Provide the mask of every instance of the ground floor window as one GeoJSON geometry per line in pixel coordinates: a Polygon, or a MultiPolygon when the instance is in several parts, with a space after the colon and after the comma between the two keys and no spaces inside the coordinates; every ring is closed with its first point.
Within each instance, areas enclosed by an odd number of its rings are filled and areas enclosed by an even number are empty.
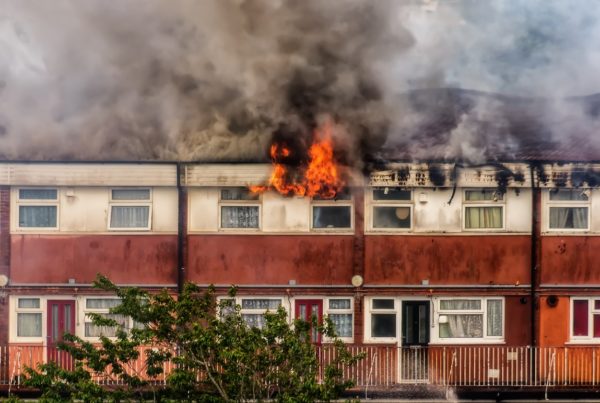
{"type": "Polygon", "coordinates": [[[498,297],[482,298],[463,298],[457,297],[449,298],[434,298],[434,327],[437,327],[437,331],[433,332],[434,338],[441,342],[449,341],[458,342],[474,342],[490,340],[495,341],[503,339],[504,307],[504,300],[498,297]]]}
{"type": "Polygon", "coordinates": [[[573,297],[571,300],[571,339],[575,341],[579,340],[586,341],[596,341],[600,340],[600,297],[595,298],[577,297],[573,297]]]}
{"type": "Polygon", "coordinates": [[[42,337],[42,312],[40,298],[18,298],[17,303],[17,331],[16,333],[17,337],[42,337]]]}

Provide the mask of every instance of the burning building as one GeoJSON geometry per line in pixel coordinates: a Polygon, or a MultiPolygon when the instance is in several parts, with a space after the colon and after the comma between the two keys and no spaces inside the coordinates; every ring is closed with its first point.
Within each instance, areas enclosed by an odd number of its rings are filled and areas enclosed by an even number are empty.
{"type": "Polygon", "coordinates": [[[600,275],[595,268],[599,229],[600,188],[599,95],[570,97],[599,84],[595,59],[571,56],[599,32],[588,20],[591,7],[554,5],[549,10],[522,0],[515,8],[470,4],[467,11],[462,5],[428,2],[345,2],[343,7],[327,2],[233,1],[149,3],[132,11],[127,3],[99,7],[61,3],[31,9],[26,5],[9,5],[9,18],[0,17],[0,43],[10,43],[6,59],[20,62],[0,65],[0,297],[0,378],[8,383],[22,366],[56,358],[55,344],[67,330],[93,342],[112,331],[93,327],[86,314],[105,313],[118,302],[90,286],[98,272],[119,284],[177,292],[185,281],[216,286],[223,294],[232,283],[240,287],[236,298],[249,325],[260,326],[266,311],[283,305],[290,317],[329,316],[342,340],[370,353],[354,379],[361,385],[413,382],[474,385],[598,385],[597,348],[600,340],[600,275]],[[61,19],[64,31],[46,23],[49,14],[61,19]],[[73,38],[84,38],[94,52],[85,52],[73,38]],[[581,60],[576,75],[568,60],[581,60]],[[527,15],[521,27],[512,13],[527,15]],[[497,52],[497,38],[505,38],[505,48],[497,52]],[[482,88],[489,92],[459,90],[454,87],[482,88]]]}

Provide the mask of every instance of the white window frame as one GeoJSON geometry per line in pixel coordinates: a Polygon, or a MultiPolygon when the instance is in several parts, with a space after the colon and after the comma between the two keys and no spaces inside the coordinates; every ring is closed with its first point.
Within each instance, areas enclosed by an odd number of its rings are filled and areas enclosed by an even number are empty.
{"type": "Polygon", "coordinates": [[[455,296],[450,296],[436,297],[432,298],[432,305],[433,309],[432,316],[432,323],[430,335],[430,344],[505,344],[506,322],[505,296],[482,297],[460,296],[455,296]],[[478,338],[443,338],[439,336],[439,324],[440,316],[449,315],[467,315],[469,314],[482,314],[483,336],[478,338]],[[490,300],[500,300],[502,305],[502,336],[487,336],[487,330],[488,317],[487,308],[487,302],[490,300]],[[440,305],[442,300],[477,300],[481,301],[481,309],[475,310],[441,310],[440,305]]]}
{"type": "MultiPolygon", "coordinates": [[[[222,187],[218,189],[218,225],[219,231],[228,232],[258,232],[262,230],[263,221],[262,218],[262,194],[258,194],[258,198],[254,200],[223,200],[220,192],[228,187],[222,187]],[[222,226],[222,207],[258,207],[258,227],[252,228],[246,228],[238,227],[230,228],[222,226]]],[[[233,186],[229,188],[245,188],[240,186],[233,186]]]]}
{"type": "Polygon", "coordinates": [[[462,231],[485,232],[501,232],[506,230],[506,193],[501,195],[502,199],[497,201],[491,200],[487,200],[467,201],[466,198],[467,191],[473,191],[496,190],[493,188],[468,188],[463,190],[462,225],[462,231]],[[490,207],[500,207],[502,216],[502,226],[495,228],[467,228],[466,226],[467,208],[471,207],[481,208],[490,207]]]}
{"type": "Polygon", "coordinates": [[[410,191],[410,200],[376,200],[374,196],[375,188],[370,188],[369,191],[370,196],[368,200],[370,201],[369,212],[370,210],[369,230],[376,232],[411,232],[414,227],[414,193],[413,189],[408,189],[400,188],[400,190],[410,191]],[[376,207],[408,207],[410,210],[410,224],[408,228],[379,228],[374,226],[374,218],[375,214],[374,212],[376,207]]]}
{"type": "Polygon", "coordinates": [[[47,324],[46,321],[46,307],[47,303],[46,299],[36,296],[21,295],[15,296],[12,300],[15,307],[11,309],[11,313],[14,312],[14,321],[9,321],[15,326],[12,326],[11,337],[18,342],[30,342],[34,343],[39,342],[43,342],[46,331],[47,324]],[[32,313],[41,315],[41,332],[40,336],[18,336],[18,315],[22,313],[32,313]],[[19,308],[19,299],[37,299],[39,302],[39,308],[19,308]]]}
{"type": "MultiPolygon", "coordinates": [[[[338,339],[346,343],[353,343],[354,341],[355,324],[354,303],[354,298],[351,296],[347,296],[339,295],[341,296],[320,297],[316,297],[313,299],[322,299],[323,303],[323,316],[329,317],[330,314],[351,314],[352,319],[351,332],[351,336],[347,337],[342,337],[338,335],[338,339]],[[329,301],[332,300],[341,300],[339,299],[350,300],[350,308],[344,309],[329,309],[329,301]]],[[[332,339],[327,337],[323,334],[323,343],[332,342],[332,339]]],[[[314,298],[300,296],[296,299],[312,299],[314,298]]]]}
{"type": "Polygon", "coordinates": [[[311,199],[310,208],[310,231],[317,232],[325,232],[346,233],[354,231],[354,197],[350,195],[350,198],[346,200],[319,200],[311,199]],[[350,227],[336,228],[316,228],[313,226],[314,222],[314,207],[350,207],[350,227]]]}
{"type": "Polygon", "coordinates": [[[286,305],[286,298],[283,296],[275,296],[271,295],[267,296],[247,295],[243,295],[241,296],[237,296],[233,298],[228,296],[221,296],[217,298],[218,303],[224,300],[234,300],[235,304],[240,306],[240,315],[247,314],[259,314],[263,315],[267,312],[276,312],[278,309],[260,309],[242,308],[242,299],[259,300],[278,300],[282,302],[280,306],[284,308],[287,313],[288,321],[290,320],[290,309],[286,305]]]}
{"type": "Polygon", "coordinates": [[[364,298],[364,326],[363,330],[364,334],[364,341],[369,343],[378,344],[387,344],[398,343],[400,339],[401,325],[401,300],[392,296],[380,295],[382,296],[372,296],[364,298]],[[396,320],[396,337],[376,337],[372,335],[371,326],[372,321],[371,316],[373,314],[395,314],[396,320]],[[373,308],[373,299],[385,299],[394,301],[394,309],[389,309],[373,308]]]}
{"type": "Polygon", "coordinates": [[[17,202],[16,211],[16,227],[21,231],[54,231],[59,229],[60,215],[59,201],[60,199],[60,190],[55,187],[21,187],[16,189],[17,194],[16,195],[17,202]],[[53,227],[22,227],[20,224],[20,206],[27,207],[56,207],[56,225],[53,227]],[[56,199],[22,199],[20,196],[21,190],[56,190],[56,199]]]}
{"type": "Polygon", "coordinates": [[[108,231],[126,231],[137,232],[150,231],[152,227],[152,216],[153,210],[152,205],[153,193],[151,188],[145,187],[141,188],[135,187],[123,187],[119,188],[109,188],[109,209],[107,227],[108,231]],[[145,227],[111,227],[111,224],[113,207],[148,207],[148,225],[145,227]],[[147,200],[139,199],[134,199],[126,200],[120,199],[113,199],[112,195],[114,190],[148,190],[149,196],[147,200]]]}
{"type": "MultiPolygon", "coordinates": [[[[92,299],[119,300],[120,299],[110,296],[103,296],[99,295],[97,296],[87,296],[82,299],[81,304],[81,316],[82,320],[80,326],[79,333],[81,334],[81,338],[88,341],[99,341],[101,336],[87,336],[85,333],[85,329],[86,323],[92,322],[87,313],[109,314],[110,308],[87,308],[87,300],[92,299]]],[[[131,330],[134,325],[132,317],[128,317],[128,324],[126,330],[131,330]]],[[[117,336],[105,336],[112,340],[117,336]]],[[[76,331],[77,334],[77,328],[76,331]]]]}
{"type": "MultiPolygon", "coordinates": [[[[550,195],[553,189],[548,189],[546,192],[546,204],[547,206],[545,210],[547,219],[546,220],[546,228],[548,232],[586,232],[590,231],[591,221],[592,218],[591,213],[591,200],[592,194],[591,189],[581,189],[582,193],[587,191],[590,195],[587,195],[588,200],[575,200],[571,201],[565,200],[551,200],[550,195]],[[552,207],[573,208],[580,208],[584,207],[587,208],[587,228],[551,228],[550,223],[550,211],[552,207]]],[[[579,190],[577,189],[566,188],[570,190],[579,190]]]]}
{"type": "Polygon", "coordinates": [[[600,309],[594,309],[594,301],[600,301],[600,296],[595,297],[577,296],[573,296],[570,298],[569,313],[569,344],[600,344],[600,337],[593,337],[593,317],[595,314],[600,315],[600,309]],[[576,336],[573,334],[574,320],[574,300],[584,300],[588,302],[588,311],[587,315],[588,319],[588,336],[576,336]]]}

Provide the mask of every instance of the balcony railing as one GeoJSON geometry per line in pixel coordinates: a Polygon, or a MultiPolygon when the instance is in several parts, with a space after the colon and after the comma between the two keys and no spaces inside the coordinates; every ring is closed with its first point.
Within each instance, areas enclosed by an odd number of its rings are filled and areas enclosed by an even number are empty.
{"type": "MultiPolygon", "coordinates": [[[[449,347],[435,346],[415,348],[406,348],[391,346],[362,346],[348,345],[352,354],[363,354],[364,358],[355,366],[344,368],[344,377],[354,382],[356,386],[363,388],[389,387],[402,384],[423,384],[453,387],[593,387],[600,386],[600,347],[537,347],[455,346],[449,347]]],[[[0,385],[16,389],[22,386],[24,367],[34,367],[50,358],[68,368],[72,363],[64,353],[58,352],[49,355],[46,346],[10,345],[0,347],[0,385]]],[[[316,347],[321,370],[334,359],[335,350],[327,345],[316,347]]],[[[130,363],[126,369],[129,374],[136,374],[143,378],[145,373],[144,350],[151,347],[142,347],[139,360],[130,363]]],[[[164,373],[154,378],[144,378],[155,384],[164,384],[174,365],[167,361],[164,366],[164,373]]],[[[121,380],[99,372],[93,378],[100,384],[120,384],[121,380]]]]}

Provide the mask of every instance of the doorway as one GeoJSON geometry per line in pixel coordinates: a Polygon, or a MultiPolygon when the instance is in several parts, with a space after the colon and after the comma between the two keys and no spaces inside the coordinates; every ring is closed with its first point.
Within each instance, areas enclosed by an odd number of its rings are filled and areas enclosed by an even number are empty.
{"type": "Polygon", "coordinates": [[[304,299],[295,301],[295,315],[296,319],[301,319],[310,323],[311,323],[310,332],[311,342],[317,345],[321,345],[322,339],[321,335],[312,323],[312,318],[315,317],[318,324],[322,324],[323,314],[323,301],[318,299],[304,299]]]}
{"type": "Polygon", "coordinates": [[[58,345],[63,339],[65,333],[69,333],[74,334],[75,330],[75,301],[71,300],[48,300],[47,341],[47,361],[56,363],[66,369],[73,369],[73,358],[67,353],[58,349],[58,345]]]}
{"type": "Polygon", "coordinates": [[[402,342],[400,362],[401,370],[401,378],[403,382],[426,382],[428,379],[428,348],[430,337],[430,301],[402,301],[402,327],[401,334],[402,342]]]}

